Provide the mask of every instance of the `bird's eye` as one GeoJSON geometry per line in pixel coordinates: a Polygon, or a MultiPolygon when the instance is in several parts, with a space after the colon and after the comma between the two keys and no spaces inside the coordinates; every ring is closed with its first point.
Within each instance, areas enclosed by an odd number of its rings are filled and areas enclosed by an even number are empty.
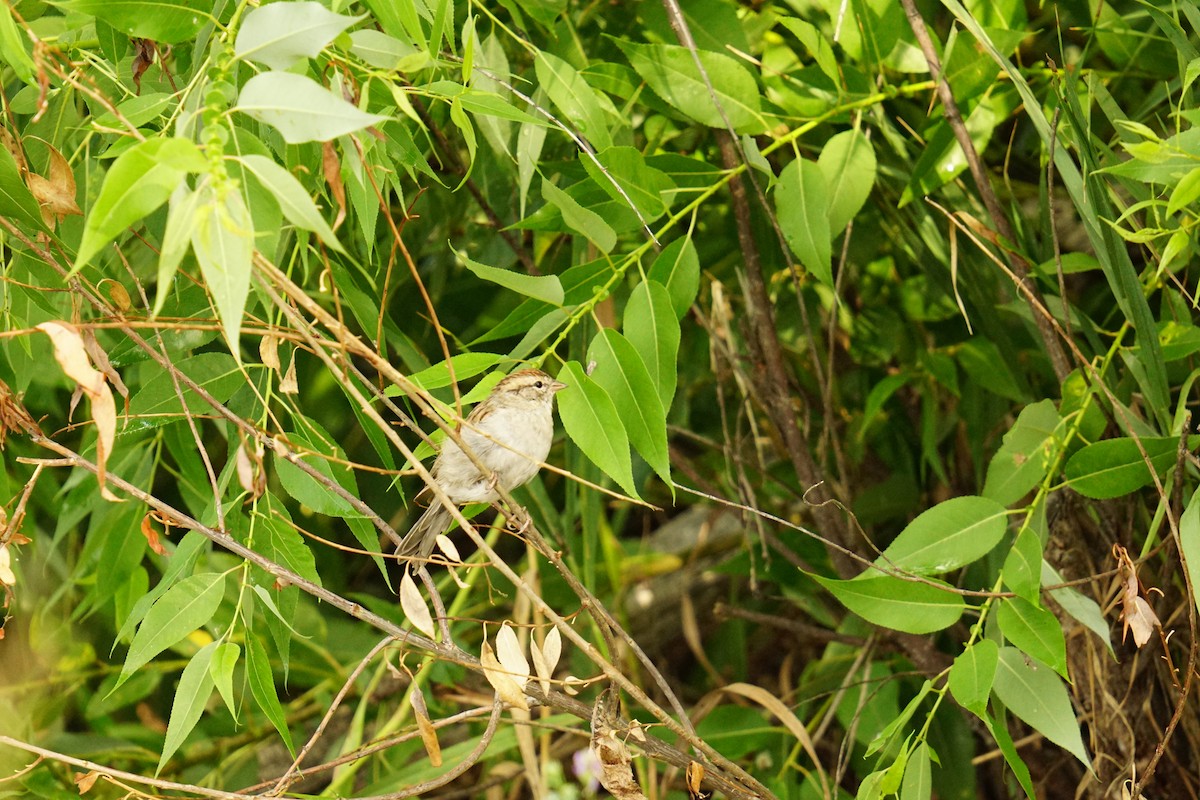
{"type": "Polygon", "coordinates": [[[543,388],[543,382],[539,380],[535,382],[534,386],[539,389],[543,388]]]}

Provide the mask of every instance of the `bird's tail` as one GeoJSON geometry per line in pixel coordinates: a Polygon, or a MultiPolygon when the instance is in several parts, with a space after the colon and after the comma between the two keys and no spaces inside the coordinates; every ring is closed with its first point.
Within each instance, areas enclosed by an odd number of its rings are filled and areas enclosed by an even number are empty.
{"type": "Polygon", "coordinates": [[[404,558],[427,560],[434,550],[437,536],[445,532],[451,521],[450,513],[443,504],[435,499],[403,538],[397,548],[397,555],[404,558]]]}

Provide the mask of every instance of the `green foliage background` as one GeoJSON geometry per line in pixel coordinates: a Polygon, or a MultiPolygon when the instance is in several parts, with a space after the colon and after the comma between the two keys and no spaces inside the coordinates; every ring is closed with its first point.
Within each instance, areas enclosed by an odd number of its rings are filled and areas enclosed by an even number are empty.
{"type": "Polygon", "coordinates": [[[570,798],[593,791],[577,768],[590,746],[630,747],[633,779],[650,796],[687,797],[684,768],[703,764],[705,790],[731,797],[1110,797],[1122,792],[1196,796],[1195,591],[1200,539],[1192,416],[1199,342],[1193,260],[1200,181],[1194,81],[1200,74],[1196,4],[905,1],[568,3],[564,0],[293,2],[22,0],[0,6],[5,148],[0,149],[0,447],[0,576],[6,607],[0,651],[0,796],[75,797],[75,774],[107,774],[89,791],[114,798],[139,781],[146,792],[397,796],[409,787],[479,796],[490,786],[570,798]],[[453,539],[470,565],[401,589],[402,569],[388,558],[437,441],[505,372],[535,364],[564,379],[552,467],[514,497],[532,520],[517,537],[490,511],[453,539]],[[554,635],[565,640],[551,682],[523,687],[535,707],[486,726],[497,678],[485,640],[511,673],[519,649],[542,678],[554,635]],[[327,713],[304,767],[326,766],[298,783],[276,784],[327,713]],[[441,729],[442,763],[421,723],[463,714],[441,729]]]}

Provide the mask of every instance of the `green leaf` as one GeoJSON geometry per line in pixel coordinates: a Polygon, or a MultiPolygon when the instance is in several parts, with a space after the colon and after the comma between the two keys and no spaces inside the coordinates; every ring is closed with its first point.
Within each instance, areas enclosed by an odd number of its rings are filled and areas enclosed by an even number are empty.
{"type": "Polygon", "coordinates": [[[1037,800],[1038,795],[1034,792],[1030,773],[1027,766],[1021,758],[1007,729],[1001,724],[994,723],[992,719],[985,715],[980,715],[996,743],[998,747],[1029,800],[1037,800]]]}
{"type": "Polygon", "coordinates": [[[53,3],[63,9],[103,20],[129,38],[142,38],[165,44],[174,44],[194,38],[202,26],[212,21],[213,4],[207,0],[69,0],[53,3]]]}
{"type": "Polygon", "coordinates": [[[974,496],[963,496],[945,501],[925,511],[910,523],[874,563],[884,568],[890,565],[905,571],[920,574],[941,574],[971,563],[991,551],[1003,536],[1007,525],[1007,513],[1005,508],[992,500],[974,496]]]}
{"type": "Polygon", "coordinates": [[[1180,544],[1182,555],[1194,593],[1194,600],[1200,607],[1200,493],[1194,493],[1180,519],[1179,525],[1180,535],[1180,544]]]}
{"type": "Polygon", "coordinates": [[[542,180],[542,194],[547,201],[558,208],[566,225],[592,242],[604,253],[609,253],[616,246],[617,236],[612,227],[598,214],[584,207],[566,192],[560,189],[547,179],[542,180]]]}
{"type": "Polygon", "coordinates": [[[667,288],[676,317],[681,320],[695,300],[699,289],[700,271],[698,254],[690,237],[677,239],[669,244],[658,254],[649,271],[648,278],[656,281],[667,288]]]}
{"type": "Polygon", "coordinates": [[[327,141],[385,121],[388,117],[364,112],[334,94],[308,77],[291,73],[271,71],[252,76],[242,88],[236,108],[254,118],[277,129],[289,145],[312,141],[327,141]]]}
{"type": "Polygon", "coordinates": [[[980,716],[984,716],[996,673],[999,656],[999,646],[991,639],[983,639],[967,647],[955,660],[948,677],[948,686],[956,701],[965,708],[980,716]]]}
{"type": "MultiPolygon", "coordinates": [[[[212,409],[206,401],[187,387],[180,385],[185,403],[180,402],[180,397],[170,373],[164,370],[155,370],[133,397],[130,404],[130,426],[127,431],[144,429],[178,421],[186,411],[192,414],[200,414],[212,409]]],[[[235,362],[228,354],[220,352],[208,352],[175,362],[175,367],[204,390],[218,402],[226,402],[245,381],[235,362]]]]}
{"type": "Polygon", "coordinates": [[[201,573],[184,579],[170,588],[148,611],[133,639],[118,682],[118,686],[139,669],[164,650],[176,644],[210,621],[220,605],[224,590],[225,575],[221,573],[201,573]]]}
{"type": "Polygon", "coordinates": [[[637,351],[627,339],[615,330],[607,328],[602,330],[593,338],[587,353],[588,360],[596,365],[591,378],[603,388],[613,402],[633,446],[666,484],[671,485],[665,414],[657,393],[656,384],[637,351]]]}
{"type": "Polygon", "coordinates": [[[818,158],[818,164],[826,182],[826,193],[830,201],[827,207],[830,233],[834,236],[840,234],[863,207],[875,182],[876,172],[876,159],[872,145],[865,135],[858,129],[852,129],[835,135],[826,142],[818,158]]]}
{"type": "Polygon", "coordinates": [[[157,316],[161,311],[170,293],[171,287],[179,267],[191,244],[191,239],[197,228],[197,207],[201,197],[200,193],[189,188],[186,181],[180,183],[171,195],[166,225],[160,250],[155,301],[152,315],[157,316]]]}
{"type": "Polygon", "coordinates": [[[237,704],[233,686],[233,673],[240,656],[241,648],[233,642],[226,641],[218,643],[209,666],[209,671],[214,683],[234,720],[237,721],[237,704]]]}
{"type": "Polygon", "coordinates": [[[243,314],[249,290],[254,243],[253,222],[240,192],[226,188],[223,193],[207,181],[197,191],[197,223],[192,235],[192,246],[202,274],[215,303],[231,353],[240,360],[239,340],[243,314]]]}
{"type": "Polygon", "coordinates": [[[536,51],[534,64],[539,86],[546,93],[568,122],[577,127],[597,150],[610,148],[614,142],[609,127],[617,127],[621,118],[610,100],[590,86],[572,66],[560,58],[547,52],[536,51]]]}
{"type": "Polygon", "coordinates": [[[564,429],[568,436],[592,462],[611,478],[630,496],[639,497],[633,481],[629,443],[624,425],[609,395],[585,373],[578,362],[570,361],[564,365],[557,378],[569,386],[557,394],[559,413],[564,429]]]}
{"type": "Polygon", "coordinates": [[[210,642],[195,654],[182,672],[173,702],[162,752],[155,773],[156,777],[197,723],[214,688],[214,682],[209,670],[218,642],[210,642]]]}
{"type": "Polygon", "coordinates": [[[296,757],[294,747],[284,712],[277,695],[268,655],[258,637],[249,634],[246,639],[247,651],[246,676],[256,703],[279,733],[292,756],[296,757]]]}
{"type": "Polygon", "coordinates": [[[1003,647],[1001,651],[993,688],[997,696],[1014,714],[1048,739],[1077,757],[1086,768],[1090,769],[1090,761],[1083,743],[1068,692],[1061,679],[1046,665],[1028,657],[1015,647],[1003,647]]]}
{"type": "Polygon", "coordinates": [[[320,213],[316,205],[298,180],[286,169],[271,159],[264,156],[250,154],[236,159],[273,195],[287,219],[300,228],[316,233],[327,246],[338,252],[345,252],[333,231],[320,213]]]}
{"type": "Polygon", "coordinates": [[[188,174],[207,170],[207,163],[197,147],[189,140],[178,138],[155,138],[138,143],[120,155],[109,169],[99,194],[88,214],[81,243],[73,267],[75,272],[88,262],[100,248],[110,242],[123,231],[161,206],[184,180],[188,174]]]}
{"type": "Polygon", "coordinates": [[[648,279],[635,286],[624,311],[623,330],[625,336],[641,357],[655,385],[664,413],[670,410],[676,390],[678,371],[678,355],[681,333],[679,322],[675,316],[668,290],[657,281],[648,279]]]}
{"type": "Polygon", "coordinates": [[[767,127],[762,115],[759,88],[753,76],[740,62],[722,53],[701,50],[694,52],[682,46],[660,44],[642,45],[618,39],[617,43],[637,72],[662,99],[690,118],[709,127],[722,128],[732,127],[736,133],[762,133],[767,127]],[[697,67],[696,57],[707,76],[708,83],[697,67]]]}
{"type": "MultiPolygon", "coordinates": [[[[1112,647],[1109,624],[1098,603],[1072,587],[1061,587],[1048,590],[1052,598],[1071,616],[1097,635],[1114,658],[1115,654],[1112,647]]],[[[1064,583],[1064,578],[1044,559],[1041,566],[1041,582],[1046,585],[1064,583]]]]}
{"type": "Polygon", "coordinates": [[[829,215],[830,199],[827,192],[825,175],[818,164],[798,157],[784,168],[774,188],[775,207],[779,222],[789,246],[806,270],[828,286],[833,286],[832,267],[832,240],[829,215]]]}
{"type": "Polygon", "coordinates": [[[0,10],[0,58],[11,66],[17,76],[26,83],[32,85],[36,83],[34,62],[26,48],[28,44],[28,37],[18,28],[12,15],[12,8],[6,2],[0,10]]]}
{"type": "Polygon", "coordinates": [[[661,216],[668,207],[662,195],[675,189],[674,182],[664,173],[647,165],[643,154],[635,148],[626,146],[616,146],[600,151],[594,159],[581,153],[580,159],[589,175],[615,202],[627,206],[631,201],[644,221],[648,222],[661,216]]]}
{"type": "Polygon", "coordinates": [[[258,533],[254,539],[255,548],[268,559],[287,568],[298,575],[320,586],[321,580],[316,568],[314,554],[306,544],[303,536],[283,519],[277,516],[260,515],[255,517],[255,526],[258,533]]]}
{"type": "Polygon", "coordinates": [[[813,575],[814,579],[831,592],[848,609],[872,624],[915,634],[924,634],[944,629],[958,620],[966,606],[961,596],[928,583],[909,581],[887,575],[845,581],[826,578],[813,575]]]}
{"type": "Polygon", "coordinates": [[[1042,542],[1037,532],[1032,527],[1026,527],[1021,530],[1005,558],[1001,573],[1005,585],[1013,592],[1031,602],[1038,602],[1041,584],[1042,542]]]}
{"type": "Polygon", "coordinates": [[[481,264],[469,258],[461,251],[454,251],[470,271],[478,277],[526,296],[557,306],[562,304],[564,299],[564,291],[559,277],[554,275],[534,276],[481,264]]]}
{"type": "Polygon", "coordinates": [[[425,52],[417,49],[413,45],[382,32],[370,29],[355,30],[349,34],[351,41],[350,51],[370,66],[382,69],[409,72],[414,71],[415,61],[428,62],[428,56],[425,52]]]}
{"type": "Polygon", "coordinates": [[[1025,653],[1048,665],[1065,678],[1067,668],[1065,639],[1059,622],[1052,613],[1022,598],[1002,598],[997,614],[998,625],[1007,640],[1025,653]]]}
{"type": "MultiPolygon", "coordinates": [[[[1110,499],[1131,493],[1152,483],[1153,476],[1133,438],[1119,438],[1098,442],[1082,448],[1069,459],[1064,469],[1064,474],[1070,487],[1086,497],[1096,499],[1110,499]]],[[[1175,437],[1141,437],[1140,441],[1150,459],[1155,474],[1161,476],[1176,463],[1179,439],[1175,437]]],[[[1200,436],[1191,436],[1187,447],[1194,449],[1200,441],[1200,436]]]]}
{"type": "MultiPolygon", "coordinates": [[[[310,419],[304,419],[304,426],[312,429],[313,433],[290,432],[284,433],[288,447],[317,472],[348,491],[352,495],[357,495],[357,485],[353,471],[345,465],[347,460],[344,452],[322,428],[310,419]]],[[[343,498],[287,460],[276,455],[273,460],[281,485],[290,496],[313,511],[324,515],[345,518],[358,516],[358,512],[343,498]]]]}
{"type": "Polygon", "coordinates": [[[46,230],[41,214],[40,206],[26,185],[17,163],[7,147],[0,147],[0,216],[4,216],[41,231],[46,230]]]}
{"type": "Polygon", "coordinates": [[[353,17],[333,13],[317,2],[278,2],[261,6],[250,11],[240,25],[234,47],[236,57],[265,64],[276,70],[286,70],[301,59],[315,57],[328,44],[349,26],[362,19],[365,15],[353,17]]]}
{"type": "Polygon", "coordinates": [[[929,800],[932,795],[932,776],[930,750],[929,745],[923,741],[910,754],[901,785],[899,796],[899,800],[929,800]]]}
{"type": "Polygon", "coordinates": [[[1042,481],[1055,455],[1055,432],[1061,420],[1053,402],[1048,399],[1026,406],[1020,413],[1012,428],[1005,434],[1002,445],[988,466],[983,495],[1007,506],[1016,502],[1042,481]]]}
{"type": "MultiPolygon", "coordinates": [[[[442,388],[452,385],[449,366],[454,366],[454,378],[459,381],[466,380],[491,368],[505,358],[498,354],[482,352],[468,352],[452,356],[448,365],[446,361],[442,361],[416,373],[409,375],[409,380],[427,390],[442,388]]],[[[399,394],[399,389],[387,393],[399,394]]]]}

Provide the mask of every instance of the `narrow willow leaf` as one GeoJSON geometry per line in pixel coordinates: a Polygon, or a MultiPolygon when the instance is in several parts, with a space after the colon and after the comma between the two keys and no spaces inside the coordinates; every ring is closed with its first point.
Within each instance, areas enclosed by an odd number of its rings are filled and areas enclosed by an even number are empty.
{"type": "Polygon", "coordinates": [[[87,16],[93,16],[106,22],[126,37],[147,39],[164,44],[172,44],[192,40],[204,24],[214,21],[212,13],[215,6],[208,0],[112,0],[67,0],[55,4],[73,12],[87,16]]]}
{"type": "Polygon", "coordinates": [[[633,481],[629,442],[621,418],[608,394],[586,374],[577,362],[571,361],[564,365],[558,376],[569,388],[557,394],[559,413],[565,432],[587,457],[631,496],[638,497],[633,481]]]}
{"type": "Polygon", "coordinates": [[[874,185],[876,174],[876,159],[872,145],[865,135],[859,129],[851,129],[834,135],[823,146],[817,162],[826,181],[829,200],[828,214],[830,232],[834,237],[841,233],[862,208],[874,185]]]}
{"type": "Polygon", "coordinates": [[[989,716],[981,716],[983,720],[1010,768],[1013,772],[1029,800],[1037,800],[1038,796],[1034,791],[1030,773],[1027,766],[1021,758],[1009,733],[1003,724],[996,724],[989,716]]]}
{"type": "Polygon", "coordinates": [[[162,651],[176,644],[211,620],[220,605],[224,590],[225,575],[221,573],[201,573],[184,579],[170,588],[147,612],[132,641],[118,682],[118,686],[162,651]]]}
{"type": "Polygon", "coordinates": [[[927,583],[909,581],[885,575],[880,577],[862,578],[845,581],[812,576],[852,612],[873,624],[914,634],[932,633],[950,626],[960,618],[965,607],[962,596],[927,583]]]}
{"type": "Polygon", "coordinates": [[[991,639],[983,639],[967,647],[955,660],[948,677],[948,686],[956,701],[965,708],[980,716],[985,714],[996,672],[999,656],[999,646],[991,639]]]}
{"type": "Polygon", "coordinates": [[[669,412],[676,390],[678,371],[678,355],[681,333],[679,322],[674,314],[669,293],[663,285],[654,280],[646,280],[635,287],[625,308],[623,326],[624,335],[642,358],[649,373],[655,384],[664,413],[669,412]]]}
{"type": "MultiPolygon", "coordinates": [[[[285,432],[284,439],[290,449],[317,472],[343,488],[353,496],[357,496],[357,483],[353,471],[345,466],[346,454],[315,421],[305,418],[302,425],[312,433],[285,432]]],[[[287,460],[276,454],[274,464],[282,487],[295,500],[317,513],[345,518],[358,515],[348,501],[287,460]]]]}
{"type": "Polygon", "coordinates": [[[918,574],[941,574],[968,564],[987,554],[1003,537],[1007,523],[1007,510],[995,501],[980,497],[966,496],[947,500],[925,511],[910,523],[875,562],[879,566],[890,566],[918,574]]]}
{"type": "Polygon", "coordinates": [[[0,10],[0,59],[9,64],[20,79],[31,86],[36,84],[36,67],[26,47],[29,39],[18,28],[12,15],[12,9],[7,3],[0,10]]]}
{"type": "Polygon", "coordinates": [[[1013,426],[1004,436],[1002,445],[988,466],[983,495],[1007,506],[1018,501],[1044,478],[1054,453],[1055,433],[1061,420],[1052,400],[1044,400],[1027,406],[1022,410],[1013,426]]]}
{"type": "Polygon", "coordinates": [[[269,191],[279,204],[284,216],[296,226],[316,233],[327,246],[339,252],[345,252],[333,231],[320,213],[316,205],[298,180],[286,169],[271,159],[264,156],[250,154],[238,159],[259,181],[269,191]]]}
{"type": "Polygon", "coordinates": [[[611,399],[624,424],[631,443],[638,452],[666,483],[671,484],[665,415],[657,392],[656,385],[637,351],[624,336],[612,329],[603,329],[595,336],[589,346],[587,356],[596,366],[592,374],[593,380],[602,387],[611,399]]]}
{"type": "Polygon", "coordinates": [[[535,58],[535,69],[539,85],[569,123],[578,128],[596,149],[602,150],[614,145],[610,128],[618,126],[620,116],[608,97],[592,88],[569,63],[550,53],[538,51],[535,58]]]}
{"type": "Polygon", "coordinates": [[[1001,598],[997,616],[997,622],[1006,639],[1026,654],[1048,665],[1065,678],[1067,677],[1066,647],[1063,633],[1057,618],[1047,610],[1039,607],[1024,599],[1018,598],[1001,598]]]}
{"type": "MultiPolygon", "coordinates": [[[[547,132],[543,125],[527,122],[522,124],[519,130],[517,140],[518,188],[519,203],[518,216],[523,219],[526,215],[526,207],[528,192],[537,169],[547,132]]],[[[533,98],[535,103],[544,104],[544,91],[540,88],[533,98]]]]}
{"type": "Polygon", "coordinates": [[[1086,768],[1090,769],[1091,765],[1067,690],[1061,679],[1047,665],[1031,659],[1014,647],[1003,647],[1001,651],[993,689],[1001,702],[1018,717],[1053,742],[1077,757],[1086,768]]]}
{"type": "Polygon", "coordinates": [[[226,641],[218,643],[209,666],[209,671],[217,688],[231,715],[236,722],[238,718],[236,698],[233,687],[233,674],[241,653],[241,647],[235,643],[226,641]]]}
{"type": "MultiPolygon", "coordinates": [[[[408,376],[411,382],[427,390],[442,388],[451,385],[451,365],[455,381],[462,381],[473,377],[493,367],[504,358],[499,354],[483,352],[470,352],[454,355],[449,360],[449,365],[445,360],[408,376]]],[[[388,391],[389,395],[399,394],[400,390],[388,391]]]]}
{"type": "Polygon", "coordinates": [[[818,164],[798,157],[784,168],[774,189],[775,204],[779,222],[789,246],[806,270],[827,286],[833,286],[832,267],[832,241],[828,211],[829,203],[824,174],[818,164]]]}
{"type": "Polygon", "coordinates": [[[108,170],[101,189],[87,216],[83,235],[73,268],[75,272],[88,262],[100,248],[110,242],[124,230],[151,213],[165,202],[189,173],[204,172],[208,164],[195,144],[188,140],[179,138],[153,138],[139,143],[122,153],[108,170]]]}
{"type": "Polygon", "coordinates": [[[582,235],[597,246],[603,253],[608,253],[616,246],[617,236],[613,228],[598,214],[584,207],[566,192],[556,186],[546,178],[542,182],[542,193],[544,198],[561,212],[564,223],[572,230],[582,235]]]}
{"type": "Polygon", "coordinates": [[[153,315],[158,315],[166,301],[179,266],[191,245],[191,239],[196,231],[197,219],[197,205],[200,197],[199,193],[190,189],[183,180],[171,195],[166,225],[160,250],[156,294],[153,315]]]}
{"type": "Polygon", "coordinates": [[[419,64],[415,61],[428,62],[428,55],[409,44],[385,33],[367,28],[349,33],[351,41],[350,51],[369,65],[380,69],[413,72],[425,64],[419,64]]]}
{"type": "Polygon", "coordinates": [[[695,300],[699,290],[700,270],[698,254],[690,237],[675,240],[665,247],[652,264],[647,277],[656,281],[667,288],[676,317],[681,320],[695,300]]]}
{"type": "Polygon", "coordinates": [[[752,74],[738,61],[725,54],[705,50],[693,51],[681,46],[657,44],[644,45],[618,40],[618,44],[638,73],[656,93],[672,106],[692,119],[710,127],[722,128],[731,127],[738,133],[761,133],[766,127],[762,114],[759,88],[752,74]],[[707,82],[695,63],[697,56],[707,76],[707,82]]]}
{"type": "Polygon", "coordinates": [[[557,306],[562,304],[564,297],[562,284],[557,275],[534,276],[481,264],[469,258],[462,251],[454,251],[467,269],[480,278],[512,290],[520,294],[540,300],[557,306]]]}
{"type": "Polygon", "coordinates": [[[1187,571],[1196,594],[1194,600],[1200,606],[1200,494],[1193,495],[1179,521],[1181,550],[1187,571]]]}
{"type": "Polygon", "coordinates": [[[7,147],[0,147],[0,215],[5,216],[37,230],[46,230],[39,204],[30,191],[21,173],[19,166],[7,147]]]}
{"type": "Polygon", "coordinates": [[[213,297],[231,353],[240,360],[239,339],[243,313],[249,291],[254,243],[253,223],[240,191],[225,190],[223,199],[211,184],[206,184],[197,191],[200,196],[197,201],[198,219],[192,238],[192,246],[207,286],[213,297]]]}
{"type": "Polygon", "coordinates": [[[487,680],[493,687],[501,700],[516,708],[528,710],[529,706],[519,683],[500,662],[497,658],[490,644],[485,639],[481,648],[480,662],[487,680]]]}
{"type": "Polygon", "coordinates": [[[647,165],[644,155],[635,148],[627,146],[614,146],[598,152],[594,159],[581,154],[580,159],[589,175],[615,202],[624,205],[633,204],[644,221],[651,221],[662,215],[668,208],[663,196],[675,188],[674,182],[664,173],[647,165]]]}
{"type": "Polygon", "coordinates": [[[364,112],[334,94],[308,77],[291,73],[271,71],[252,76],[242,88],[236,108],[252,117],[277,129],[289,145],[312,141],[327,141],[385,121],[387,117],[364,112]]]}
{"type": "Polygon", "coordinates": [[[435,637],[436,631],[432,617],[413,579],[406,569],[401,579],[399,591],[399,597],[402,609],[406,617],[416,629],[431,638],[435,637]]]}
{"type": "MultiPolygon", "coordinates": [[[[1128,494],[1152,483],[1152,474],[1133,438],[1119,438],[1094,443],[1079,450],[1068,461],[1064,469],[1064,474],[1071,488],[1085,496],[1094,499],[1109,499],[1128,494]]],[[[1161,476],[1176,463],[1179,439],[1175,437],[1142,437],[1140,442],[1149,458],[1155,474],[1161,476]]],[[[1200,436],[1191,436],[1188,443],[1189,449],[1195,449],[1200,441],[1200,436]]]]}
{"type": "Polygon", "coordinates": [[[254,9],[247,13],[239,28],[234,47],[235,57],[265,64],[276,70],[286,70],[301,59],[315,57],[328,44],[349,26],[362,19],[364,15],[353,17],[333,13],[317,2],[270,3],[254,9]]]}
{"type": "Polygon", "coordinates": [[[278,697],[272,674],[269,658],[265,648],[258,638],[251,635],[246,638],[247,652],[246,677],[256,703],[279,733],[293,758],[295,757],[295,750],[282,706],[278,697]]]}
{"type": "Polygon", "coordinates": [[[184,669],[179,682],[173,702],[163,748],[155,773],[156,777],[197,723],[214,688],[214,682],[209,668],[218,643],[210,642],[195,654],[184,669]]]}

